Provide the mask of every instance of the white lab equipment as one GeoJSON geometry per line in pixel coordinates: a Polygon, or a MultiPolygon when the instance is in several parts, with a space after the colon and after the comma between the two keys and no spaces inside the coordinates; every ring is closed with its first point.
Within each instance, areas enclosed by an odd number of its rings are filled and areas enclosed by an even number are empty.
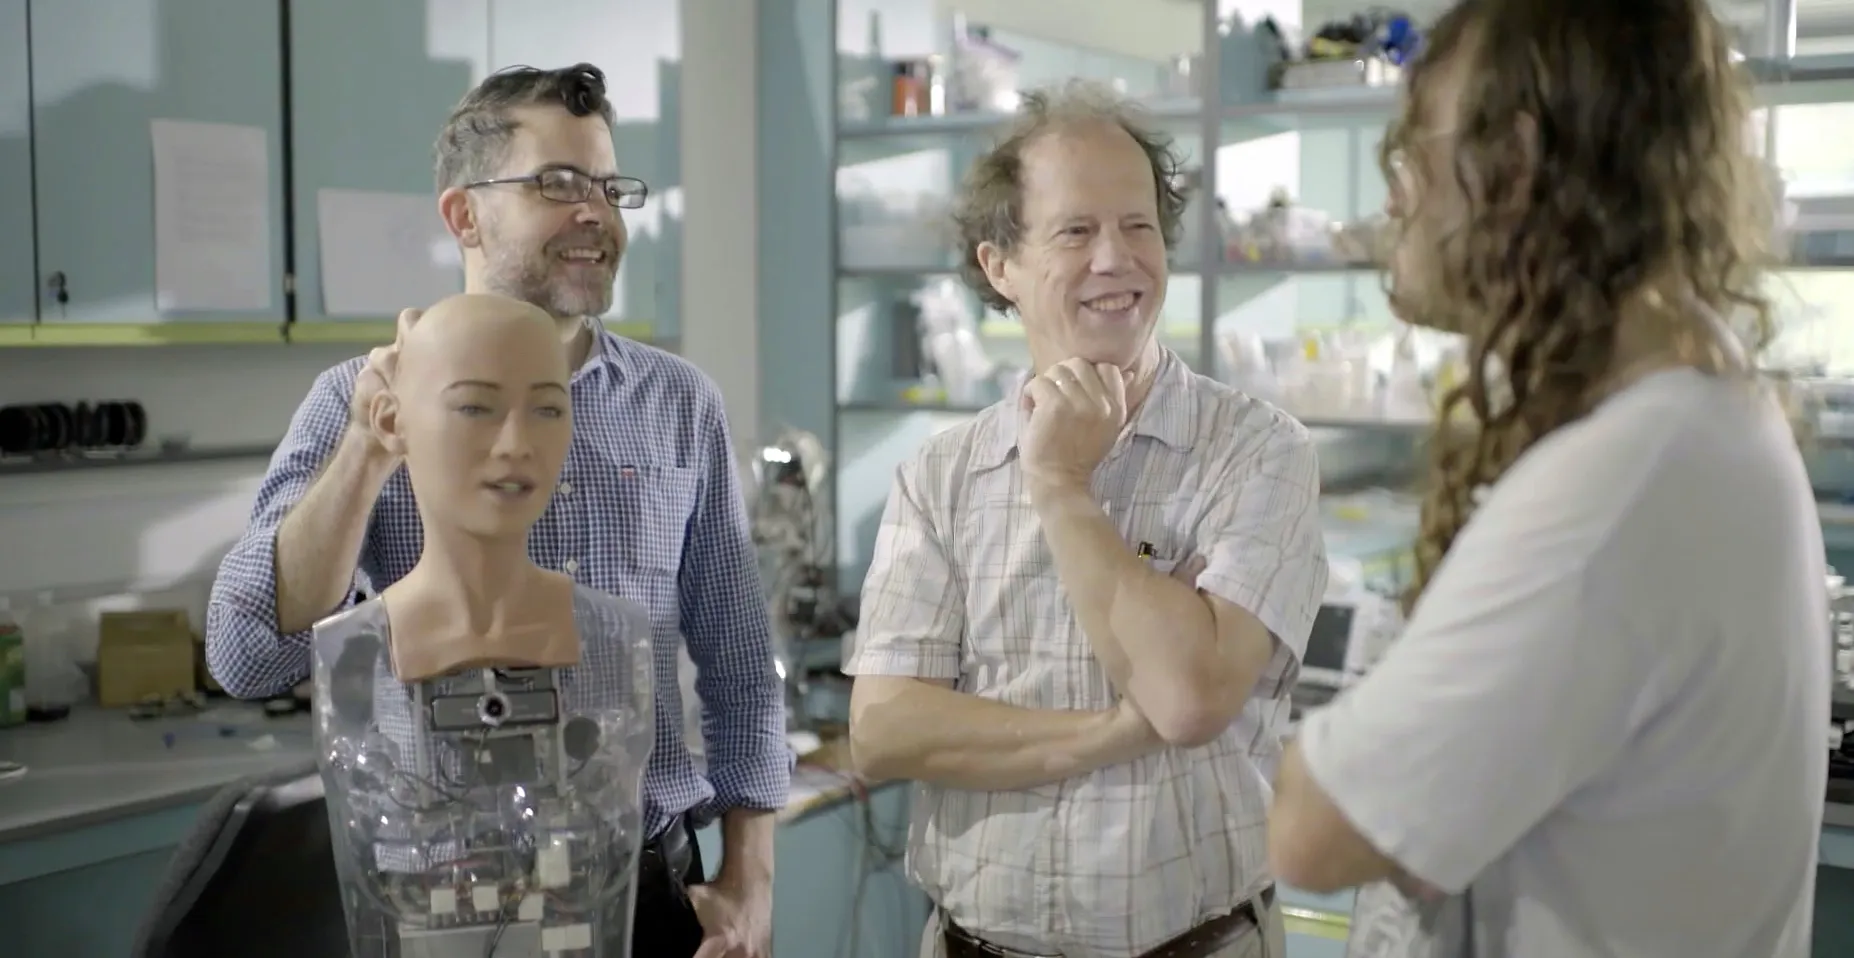
{"type": "Polygon", "coordinates": [[[354,958],[627,958],[638,861],[645,840],[640,784],[653,739],[651,624],[646,610],[631,601],[576,586],[572,605],[586,662],[567,669],[482,668],[406,685],[394,676],[387,605],[378,597],[317,624],[312,639],[316,745],[354,958]]]}
{"type": "Polygon", "coordinates": [[[1383,655],[1402,627],[1402,618],[1396,601],[1369,588],[1361,561],[1346,555],[1330,558],[1328,586],[1315,620],[1302,661],[1299,683],[1333,693],[1357,680],[1383,655]]]}
{"type": "Polygon", "coordinates": [[[755,492],[751,509],[752,529],[771,612],[776,667],[784,683],[788,731],[806,731],[810,722],[803,708],[808,696],[806,653],[813,639],[833,637],[847,627],[829,569],[833,568],[835,542],[830,505],[833,501],[830,458],[818,436],[801,430],[786,430],[771,444],[761,448],[752,463],[755,492]]]}
{"type": "Polygon", "coordinates": [[[977,318],[969,308],[959,282],[951,277],[941,277],[923,285],[913,297],[919,316],[918,325],[924,355],[929,359],[949,402],[970,405],[989,403],[997,386],[998,364],[989,357],[979,336],[977,318]]]}

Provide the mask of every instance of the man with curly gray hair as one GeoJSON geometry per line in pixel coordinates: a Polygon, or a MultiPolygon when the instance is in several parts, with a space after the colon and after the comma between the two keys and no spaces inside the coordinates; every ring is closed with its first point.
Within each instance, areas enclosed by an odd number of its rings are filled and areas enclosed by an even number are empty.
{"type": "Polygon", "coordinates": [[[1100,88],[1078,84],[1028,95],[1012,128],[972,169],[957,207],[965,279],[985,302],[1022,320],[1036,371],[1021,393],[936,436],[898,470],[863,592],[850,730],[856,761],[866,775],[919,781],[908,869],[938,908],[923,943],[923,955],[1052,955],[1104,958],[1282,955],[1284,946],[1262,839],[1270,780],[1291,690],[1328,575],[1317,513],[1318,470],[1309,433],[1286,414],[1195,372],[1154,338],[1184,208],[1175,153],[1134,106],[1100,88]]]}

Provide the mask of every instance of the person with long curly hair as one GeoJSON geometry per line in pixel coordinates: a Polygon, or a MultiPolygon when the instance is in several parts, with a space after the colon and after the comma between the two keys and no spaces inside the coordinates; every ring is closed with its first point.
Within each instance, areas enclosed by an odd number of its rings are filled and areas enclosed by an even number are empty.
{"type": "Polygon", "coordinates": [[[1388,279],[1393,307],[1404,320],[1463,334],[1470,353],[1466,380],[1447,396],[1429,471],[1406,630],[1367,676],[1305,722],[1281,759],[1269,824],[1270,863],[1281,881],[1319,892],[1362,886],[1350,951],[1375,956],[1760,958],[1807,955],[1824,793],[1831,676],[1823,541],[1804,464],[1785,409],[1756,362],[1773,329],[1760,281],[1773,260],[1768,175],[1752,149],[1750,83],[1704,0],[1463,0],[1433,25],[1383,149],[1396,240],[1388,279]]]}

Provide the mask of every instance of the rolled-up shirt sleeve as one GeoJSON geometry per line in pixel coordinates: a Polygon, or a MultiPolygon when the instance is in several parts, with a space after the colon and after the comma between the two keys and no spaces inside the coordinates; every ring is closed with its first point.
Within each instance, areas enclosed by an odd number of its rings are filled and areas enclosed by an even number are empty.
{"type": "Polygon", "coordinates": [[[707,774],[716,796],[694,812],[699,821],[709,821],[734,808],[769,811],[782,809],[788,800],[794,757],[786,736],[784,690],[774,659],[770,620],[722,401],[712,382],[705,389],[702,445],[706,452],[704,471],[686,538],[679,579],[680,617],[687,650],[697,669],[696,689],[703,706],[703,735],[707,748],[707,774]]]}
{"type": "Polygon", "coordinates": [[[957,680],[961,672],[960,645],[965,629],[962,590],[955,587],[953,570],[919,482],[922,460],[916,459],[899,466],[880,525],[862,592],[857,647],[843,671],[849,675],[893,676],[945,681],[957,680]]]}
{"type": "Polygon", "coordinates": [[[1282,415],[1256,442],[1235,444],[1223,468],[1214,472],[1216,501],[1201,526],[1198,538],[1206,565],[1197,582],[1199,588],[1252,614],[1273,634],[1277,645],[1255,694],[1272,699],[1293,685],[1326,587],[1329,571],[1319,513],[1319,470],[1315,446],[1306,428],[1282,415]]]}
{"type": "Polygon", "coordinates": [[[222,561],[209,598],[204,637],[206,661],[211,675],[227,693],[239,698],[260,698],[284,693],[310,675],[309,631],[281,634],[278,625],[276,561],[277,532],[288,512],[300,501],[339,442],[350,420],[349,406],[361,360],[354,360],[320,374],[295,414],[285,438],[276,449],[258,491],[246,530],[222,561]]]}

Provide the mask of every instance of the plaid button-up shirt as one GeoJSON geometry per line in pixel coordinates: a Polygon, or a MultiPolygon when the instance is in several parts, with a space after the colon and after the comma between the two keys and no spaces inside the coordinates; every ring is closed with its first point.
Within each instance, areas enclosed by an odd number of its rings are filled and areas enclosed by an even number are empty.
{"type": "MultiPolygon", "coordinates": [[[[1308,431],[1286,414],[1190,370],[1168,353],[1152,391],[1096,475],[1097,498],[1129,543],[1147,543],[1161,569],[1196,554],[1209,562],[1197,585],[1256,615],[1280,641],[1276,656],[1236,721],[1215,741],[1199,748],[1167,748],[1134,762],[1023,792],[976,792],[922,785],[914,803],[908,860],[911,875],[961,927],[998,945],[1073,958],[1128,958],[1234,908],[1268,884],[1264,826],[1290,691],[1325,586],[1327,567],[1318,514],[1318,468],[1308,431]]],[[[846,672],[954,681],[959,691],[1026,708],[1099,710],[1117,698],[1063,592],[1015,457],[1020,413],[1012,399],[932,438],[897,474],[864,588],[857,651],[846,672]]]]}

